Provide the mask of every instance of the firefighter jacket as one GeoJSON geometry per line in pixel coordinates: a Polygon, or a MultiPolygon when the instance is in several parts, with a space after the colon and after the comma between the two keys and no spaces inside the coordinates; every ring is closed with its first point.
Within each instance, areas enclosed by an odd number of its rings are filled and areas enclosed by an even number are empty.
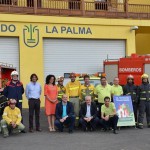
{"type": "Polygon", "coordinates": [[[66,90],[65,86],[64,86],[58,84],[57,86],[58,90],[58,100],[61,101],[62,99],[63,94],[66,94],[66,90]]]}
{"type": "Polygon", "coordinates": [[[150,101],[150,84],[148,83],[143,83],[139,86],[138,91],[138,99],[139,101],[143,100],[150,101]]]}
{"type": "Polygon", "coordinates": [[[81,85],[79,81],[75,80],[77,81],[71,82],[71,81],[67,83],[66,88],[66,92],[69,97],[79,97],[79,90],[81,85]]]}
{"type": "Polygon", "coordinates": [[[21,122],[21,118],[22,120],[20,109],[16,107],[13,109],[11,109],[8,105],[4,110],[3,115],[3,119],[8,123],[6,124],[10,124],[12,122],[16,123],[18,126],[21,122]]]}
{"type": "Polygon", "coordinates": [[[91,99],[94,100],[94,85],[91,84],[87,86],[84,84],[80,86],[79,94],[80,98],[81,101],[85,101],[85,97],[87,96],[91,96],[91,99]]]}
{"type": "Polygon", "coordinates": [[[137,95],[137,86],[136,86],[133,84],[131,84],[127,83],[123,88],[123,95],[125,95],[129,96],[127,95],[131,96],[132,102],[138,102],[137,95]]]}
{"type": "Polygon", "coordinates": [[[15,84],[11,81],[9,81],[6,85],[6,87],[5,87],[3,92],[4,96],[8,98],[8,99],[12,99],[11,98],[16,100],[18,102],[22,102],[22,95],[24,92],[23,84],[19,81],[18,80],[16,84],[15,84]]]}

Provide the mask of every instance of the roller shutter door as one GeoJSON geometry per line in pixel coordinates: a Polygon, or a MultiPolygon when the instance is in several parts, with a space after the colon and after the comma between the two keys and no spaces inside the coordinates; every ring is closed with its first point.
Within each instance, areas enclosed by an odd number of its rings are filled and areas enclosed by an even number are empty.
{"type": "Polygon", "coordinates": [[[113,59],[117,59],[125,56],[125,40],[91,40],[71,39],[44,39],[44,72],[45,76],[49,74],[53,74],[57,76],[64,75],[62,74],[71,72],[82,73],[90,73],[90,74],[103,71],[103,60],[107,59],[107,57],[113,59]]]}
{"type": "Polygon", "coordinates": [[[2,63],[6,63],[14,65],[13,66],[13,67],[17,67],[16,68],[19,73],[19,49],[18,38],[2,37],[0,37],[0,62],[2,63]]]}

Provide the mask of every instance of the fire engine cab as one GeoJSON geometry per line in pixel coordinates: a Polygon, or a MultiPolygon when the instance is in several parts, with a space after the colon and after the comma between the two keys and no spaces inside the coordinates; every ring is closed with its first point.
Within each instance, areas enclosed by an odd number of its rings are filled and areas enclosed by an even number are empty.
{"type": "Polygon", "coordinates": [[[119,77],[121,86],[126,84],[126,79],[129,74],[133,75],[134,76],[134,80],[136,85],[140,85],[141,83],[141,75],[144,73],[148,74],[150,77],[150,54],[146,55],[141,55],[133,54],[129,57],[124,58],[120,58],[119,60],[114,60],[108,59],[103,62],[104,66],[104,72],[106,73],[108,82],[113,82],[114,77],[119,77]]]}
{"type": "Polygon", "coordinates": [[[0,92],[2,92],[4,87],[5,87],[5,85],[10,79],[11,81],[11,76],[10,76],[12,71],[16,70],[16,68],[14,68],[12,64],[2,63],[0,61],[0,92]]]}

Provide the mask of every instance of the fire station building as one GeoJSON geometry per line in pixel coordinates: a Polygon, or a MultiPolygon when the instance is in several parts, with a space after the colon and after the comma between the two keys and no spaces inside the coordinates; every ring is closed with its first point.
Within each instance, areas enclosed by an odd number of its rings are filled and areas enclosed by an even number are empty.
{"type": "MultiPolygon", "coordinates": [[[[149,49],[150,45],[149,38],[150,40],[150,4],[149,0],[143,0],[142,2],[139,0],[129,0],[128,2],[123,0],[113,0],[101,2],[102,1],[96,2],[91,0],[79,1],[75,3],[69,3],[69,8],[66,9],[68,1],[62,1],[57,6],[53,5],[54,0],[48,6],[48,0],[44,0],[39,3],[33,1],[26,3],[19,1],[13,5],[11,4],[0,4],[0,28],[0,62],[12,64],[20,74],[20,79],[25,85],[29,82],[29,78],[32,73],[37,73],[39,80],[43,87],[45,81],[45,77],[49,74],[53,74],[57,76],[64,75],[64,73],[74,72],[79,73],[94,73],[103,71],[103,61],[106,59],[120,59],[118,58],[129,56],[133,53],[142,54],[146,54],[150,53],[149,49]],[[83,2],[84,5],[76,5],[79,3],[83,2]],[[141,6],[140,13],[138,10],[139,6],[141,6]],[[35,2],[34,5],[30,2],[35,2]],[[127,6],[125,11],[124,6],[127,6]],[[141,7],[145,5],[145,8],[141,7]],[[71,14],[71,16],[67,15],[71,14]]],[[[27,102],[24,102],[24,106],[27,107],[27,102]]]]}

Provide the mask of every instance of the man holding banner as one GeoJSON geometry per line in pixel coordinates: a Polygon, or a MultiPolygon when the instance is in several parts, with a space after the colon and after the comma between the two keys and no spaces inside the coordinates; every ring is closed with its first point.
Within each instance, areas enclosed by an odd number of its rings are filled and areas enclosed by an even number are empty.
{"type": "Polygon", "coordinates": [[[104,105],[102,105],[101,110],[101,118],[100,123],[103,127],[105,131],[110,127],[114,128],[113,129],[113,133],[115,134],[118,134],[117,130],[116,132],[117,129],[118,117],[116,113],[116,109],[114,103],[111,102],[109,97],[105,97],[104,100],[104,105]]]}

